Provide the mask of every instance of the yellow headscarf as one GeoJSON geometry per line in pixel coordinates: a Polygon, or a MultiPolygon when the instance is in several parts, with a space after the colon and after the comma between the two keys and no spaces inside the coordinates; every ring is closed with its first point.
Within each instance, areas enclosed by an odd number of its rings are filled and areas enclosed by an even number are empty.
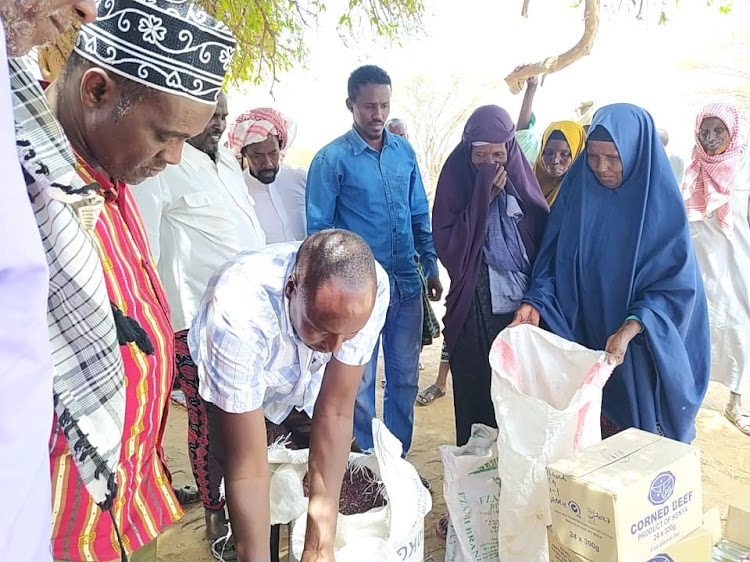
{"type": "Polygon", "coordinates": [[[542,156],[548,140],[553,131],[558,130],[562,133],[570,147],[573,162],[583,150],[585,145],[585,133],[583,128],[579,123],[572,121],[560,121],[554,122],[545,130],[542,141],[542,148],[539,152],[534,165],[534,172],[539,182],[548,204],[551,208],[559,193],[562,179],[554,179],[549,177],[544,167],[542,160],[542,156]]]}

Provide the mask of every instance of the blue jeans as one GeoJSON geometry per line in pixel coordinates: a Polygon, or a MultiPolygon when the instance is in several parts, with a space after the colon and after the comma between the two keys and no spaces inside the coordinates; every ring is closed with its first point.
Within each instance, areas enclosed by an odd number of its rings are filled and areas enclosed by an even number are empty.
{"type": "MultiPolygon", "coordinates": [[[[422,297],[420,293],[400,302],[400,293],[397,288],[392,295],[385,322],[380,338],[382,342],[386,384],[384,394],[383,416],[386,427],[402,442],[404,457],[408,451],[412,440],[414,416],[414,406],[418,390],[418,368],[422,334],[422,297]]],[[[375,397],[376,375],[380,342],[379,341],[367,366],[360,384],[354,410],[354,434],[362,451],[373,448],[372,421],[376,414],[375,397]]]]}

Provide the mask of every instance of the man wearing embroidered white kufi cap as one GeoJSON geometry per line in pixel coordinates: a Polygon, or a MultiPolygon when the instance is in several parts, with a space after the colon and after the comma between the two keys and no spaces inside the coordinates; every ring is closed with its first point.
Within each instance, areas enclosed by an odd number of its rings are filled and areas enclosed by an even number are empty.
{"type": "Polygon", "coordinates": [[[201,133],[212,116],[236,42],[225,25],[184,0],[100,0],[96,22],[82,27],[77,44],[58,80],[47,91],[47,97],[75,151],[78,175],[88,184],[96,182],[105,201],[93,229],[94,244],[103,267],[105,287],[114,312],[126,381],[125,419],[117,481],[117,492],[108,514],[98,509],[86,491],[71,457],[82,453],[69,450],[57,427],[51,445],[54,517],[52,541],[54,559],[76,561],[111,561],[123,559],[124,552],[132,553],[131,562],[156,561],[156,536],[184,514],[172,488],[162,444],[169,398],[175,372],[173,332],[166,297],[153,262],[144,229],[128,184],[139,182],[180,161],[184,141],[201,133]]]}
{"type": "MultiPolygon", "coordinates": [[[[180,164],[169,167],[157,176],[146,180],[132,189],[150,242],[153,256],[170,305],[172,325],[174,330],[177,376],[185,396],[188,413],[188,450],[193,475],[205,510],[206,536],[211,544],[228,534],[221,485],[224,473],[210,442],[206,407],[200,396],[197,370],[188,348],[188,335],[209,281],[216,271],[240,252],[259,249],[265,246],[265,237],[251,198],[247,191],[241,168],[230,150],[219,146],[219,140],[225,130],[228,111],[228,98],[221,93],[213,116],[201,134],[188,140],[184,145],[180,164]]],[[[228,562],[234,558],[226,554],[231,542],[222,551],[223,561],[228,562]]]]}
{"type": "Polygon", "coordinates": [[[249,192],[255,202],[256,210],[268,244],[303,240],[306,235],[305,193],[307,174],[305,169],[284,164],[283,159],[296,134],[296,128],[294,122],[276,110],[269,108],[258,108],[242,113],[229,128],[229,143],[237,158],[245,163],[245,181],[249,192]]]}

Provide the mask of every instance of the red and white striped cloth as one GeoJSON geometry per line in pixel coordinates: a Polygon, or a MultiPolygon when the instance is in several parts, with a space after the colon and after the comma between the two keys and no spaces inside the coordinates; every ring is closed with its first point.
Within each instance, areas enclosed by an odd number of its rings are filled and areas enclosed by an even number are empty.
{"type": "Polygon", "coordinates": [[[715,212],[722,228],[726,231],[731,231],[733,225],[730,202],[743,154],[739,132],[739,115],[735,106],[726,102],[714,102],[705,106],[697,116],[695,130],[696,143],[693,152],[693,161],[687,169],[683,180],[682,191],[690,221],[704,220],[708,215],[715,212]],[[700,126],[704,119],[709,117],[715,117],[721,120],[728,129],[731,139],[729,146],[722,154],[714,155],[707,154],[700,142],[700,126]]]}
{"type": "Polygon", "coordinates": [[[265,141],[269,135],[279,136],[280,149],[282,156],[291,144],[296,134],[296,126],[292,120],[272,108],[257,108],[245,112],[237,118],[231,126],[228,135],[230,148],[238,158],[241,154],[241,150],[249,145],[265,141]]]}

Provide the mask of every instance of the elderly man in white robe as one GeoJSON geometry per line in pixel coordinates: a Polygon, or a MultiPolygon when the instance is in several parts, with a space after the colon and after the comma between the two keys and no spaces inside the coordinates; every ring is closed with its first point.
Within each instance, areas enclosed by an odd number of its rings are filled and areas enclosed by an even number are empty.
{"type": "Polygon", "coordinates": [[[246,112],[239,116],[230,128],[229,143],[236,156],[245,166],[244,176],[248,191],[256,203],[256,209],[268,244],[304,240],[306,233],[305,191],[308,172],[303,168],[283,164],[284,157],[296,134],[296,127],[289,118],[272,108],[258,108],[246,112]]]}

